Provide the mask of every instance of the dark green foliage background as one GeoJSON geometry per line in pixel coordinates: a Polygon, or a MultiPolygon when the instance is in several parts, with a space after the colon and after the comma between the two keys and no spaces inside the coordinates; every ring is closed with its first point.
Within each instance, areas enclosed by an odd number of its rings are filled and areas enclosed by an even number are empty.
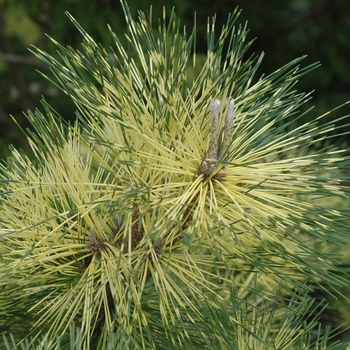
{"type": "MultiPolygon", "coordinates": [[[[348,67],[350,56],[350,9],[348,0],[292,0],[288,1],[272,0],[202,0],[199,7],[193,1],[177,0],[147,0],[143,1],[129,1],[130,10],[136,17],[138,9],[146,11],[153,5],[153,26],[157,25],[157,18],[161,16],[164,4],[168,14],[174,5],[178,19],[191,30],[196,12],[197,32],[197,52],[206,52],[206,40],[207,18],[216,15],[217,27],[219,31],[229,15],[237,6],[243,10],[239,21],[243,24],[247,20],[251,39],[257,38],[252,47],[251,52],[265,52],[265,58],[260,69],[260,74],[269,73],[296,57],[307,54],[304,65],[318,61],[322,66],[310,74],[299,83],[299,89],[305,91],[315,90],[310,106],[317,105],[312,113],[308,113],[308,118],[313,118],[350,99],[350,71],[348,67]]],[[[23,128],[28,126],[22,112],[39,106],[39,101],[42,95],[67,119],[74,119],[74,110],[68,99],[35,71],[36,68],[44,72],[48,69],[38,61],[26,50],[31,43],[52,55],[55,49],[44,33],[48,34],[61,43],[77,48],[81,41],[81,37],[63,12],[69,11],[76,19],[94,38],[106,47],[112,46],[112,39],[105,24],[109,23],[114,31],[122,36],[126,27],[120,3],[115,0],[93,0],[89,1],[75,0],[47,1],[41,0],[0,0],[0,157],[5,157],[8,143],[23,148],[28,147],[22,135],[11,119],[11,113],[23,128]]],[[[331,116],[333,118],[350,113],[350,107],[346,107],[331,116]]]]}

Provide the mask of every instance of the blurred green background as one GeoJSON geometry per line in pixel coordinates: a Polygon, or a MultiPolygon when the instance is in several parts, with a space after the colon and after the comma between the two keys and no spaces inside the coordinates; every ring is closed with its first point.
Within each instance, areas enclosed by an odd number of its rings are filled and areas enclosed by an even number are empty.
{"type": "MultiPolygon", "coordinates": [[[[174,5],[178,16],[190,32],[193,26],[195,11],[197,20],[197,51],[206,53],[206,38],[207,18],[216,15],[217,28],[219,32],[227,17],[237,6],[243,10],[238,22],[244,24],[247,20],[251,39],[257,38],[248,54],[265,52],[265,56],[258,75],[270,73],[296,57],[307,54],[304,65],[319,61],[322,65],[300,81],[298,89],[302,91],[315,90],[310,106],[316,106],[306,118],[314,118],[350,99],[350,70],[348,66],[350,58],[350,0],[202,0],[198,6],[198,2],[183,0],[153,0],[133,1],[129,0],[129,5],[132,12],[136,17],[138,9],[148,11],[151,3],[153,7],[153,26],[157,25],[156,18],[161,17],[164,5],[168,14],[174,5]]],[[[8,144],[27,150],[26,139],[10,117],[10,113],[24,129],[29,126],[22,112],[40,106],[39,101],[43,95],[65,119],[74,119],[74,107],[67,97],[38,73],[37,69],[49,74],[46,67],[26,49],[32,44],[54,55],[56,48],[44,34],[48,34],[62,44],[78,48],[81,41],[80,35],[70,22],[64,12],[69,11],[91,36],[106,47],[114,46],[106,26],[107,22],[121,38],[126,29],[122,8],[118,0],[62,0],[58,1],[32,0],[0,0],[0,157],[5,157],[8,152],[8,144]]],[[[335,118],[350,113],[350,107],[347,106],[332,114],[329,118],[335,118]]]]}

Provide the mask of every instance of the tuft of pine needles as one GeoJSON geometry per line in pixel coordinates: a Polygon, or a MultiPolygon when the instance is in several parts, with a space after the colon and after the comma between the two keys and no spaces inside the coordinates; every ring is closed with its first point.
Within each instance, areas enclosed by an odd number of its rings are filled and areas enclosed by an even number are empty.
{"type": "Polygon", "coordinates": [[[237,25],[238,9],[230,17],[216,40],[215,18],[208,22],[208,48],[204,64],[199,66],[195,50],[195,29],[189,34],[180,25],[173,11],[154,28],[152,19],[140,12],[137,21],[131,17],[126,2],[121,1],[127,22],[127,46],[110,30],[116,48],[106,50],[100,45],[67,13],[83,37],[81,48],[64,47],[51,38],[57,46],[60,58],[55,58],[37,48],[31,49],[53,72],[52,81],[72,99],[77,109],[76,123],[69,125],[43,100],[42,109],[26,113],[35,131],[26,131],[34,156],[34,160],[15,149],[1,168],[0,271],[0,324],[6,349],[277,349],[345,349],[345,344],[331,340],[337,335],[318,321],[327,306],[318,304],[306,295],[320,288],[334,295],[347,284],[347,276],[341,266],[349,239],[349,151],[333,145],[331,138],[343,131],[335,122],[323,122],[323,116],[303,124],[300,108],[311,96],[294,90],[297,80],[317,66],[301,67],[301,57],[268,75],[257,77],[256,72],[264,55],[243,57],[252,43],[247,40],[247,26],[237,25]]]}

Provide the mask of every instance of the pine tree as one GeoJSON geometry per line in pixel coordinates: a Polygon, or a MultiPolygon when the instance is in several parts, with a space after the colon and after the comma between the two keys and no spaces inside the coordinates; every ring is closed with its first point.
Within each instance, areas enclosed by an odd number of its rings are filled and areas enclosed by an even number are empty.
{"type": "Polygon", "coordinates": [[[323,122],[325,116],[303,123],[302,105],[310,99],[310,94],[297,92],[294,87],[299,78],[317,66],[301,67],[301,57],[266,76],[255,76],[263,55],[244,57],[249,47],[246,25],[237,25],[238,9],[230,17],[216,40],[215,18],[208,22],[208,49],[204,60],[195,51],[195,27],[189,35],[180,25],[173,12],[167,17],[165,13],[157,28],[153,27],[152,17],[140,12],[137,20],[132,19],[126,3],[122,1],[128,28],[126,45],[110,30],[115,42],[113,51],[102,47],[68,14],[83,38],[81,49],[65,47],[54,40],[60,56],[55,58],[37,48],[32,52],[50,67],[54,75],[52,79],[75,103],[77,111],[76,122],[71,126],[43,99],[42,109],[26,113],[34,129],[26,132],[33,154],[32,158],[15,149],[1,169],[0,285],[0,325],[4,334],[4,347],[11,349],[345,349],[345,344],[333,342],[329,327],[319,324],[319,317],[327,306],[314,301],[308,295],[319,288],[335,295],[346,283],[346,275],[340,267],[341,255],[349,241],[349,188],[347,180],[350,160],[348,151],[332,144],[333,136],[343,131],[332,122],[323,122]]]}

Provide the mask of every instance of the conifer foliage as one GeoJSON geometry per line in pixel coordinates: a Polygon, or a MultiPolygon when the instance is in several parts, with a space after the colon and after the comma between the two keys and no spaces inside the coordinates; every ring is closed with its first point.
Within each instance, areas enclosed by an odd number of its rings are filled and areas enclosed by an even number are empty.
{"type": "Polygon", "coordinates": [[[346,179],[349,169],[349,152],[333,145],[329,138],[340,132],[335,125],[323,121],[323,117],[301,124],[301,106],[311,95],[294,90],[297,80],[316,66],[300,67],[301,57],[266,76],[255,76],[263,55],[244,57],[249,45],[246,26],[237,25],[239,10],[230,15],[220,33],[215,28],[215,17],[208,22],[208,50],[204,60],[195,53],[195,27],[190,34],[181,27],[173,12],[166,14],[156,27],[151,14],[140,13],[136,21],[132,18],[126,3],[122,1],[127,23],[127,45],[110,30],[115,42],[115,48],[103,48],[68,14],[82,36],[81,48],[64,47],[51,38],[57,46],[59,57],[53,57],[35,47],[32,52],[50,67],[54,77],[50,77],[76,104],[77,116],[74,125],[67,124],[43,99],[41,109],[26,113],[34,129],[26,132],[34,156],[30,158],[16,149],[1,168],[0,271],[0,322],[6,349],[344,349],[344,344],[333,342],[329,328],[319,324],[318,319],[326,306],[312,301],[307,295],[321,287],[335,294],[347,281],[339,267],[340,254],[349,242],[349,188],[346,179]]]}

